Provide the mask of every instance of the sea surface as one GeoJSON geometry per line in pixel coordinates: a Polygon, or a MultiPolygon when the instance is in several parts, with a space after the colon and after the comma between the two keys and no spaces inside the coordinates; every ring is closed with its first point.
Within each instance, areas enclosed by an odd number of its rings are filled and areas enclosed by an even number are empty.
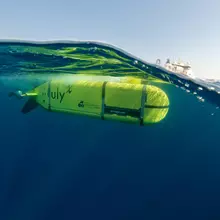
{"type": "Polygon", "coordinates": [[[0,41],[0,120],[1,124],[0,145],[0,220],[27,220],[68,219],[82,220],[86,219],[105,220],[140,220],[144,219],[153,220],[162,219],[177,220],[220,220],[220,82],[210,82],[199,79],[192,79],[169,72],[159,66],[148,63],[129,53],[114,46],[98,42],[69,42],[65,41],[55,42],[0,41]],[[109,77],[110,81],[119,79],[126,76],[140,78],[158,86],[168,95],[170,103],[168,115],[160,123],[149,126],[142,126],[81,116],[50,112],[40,108],[35,109],[27,114],[22,114],[21,110],[26,100],[20,100],[13,97],[8,97],[8,93],[17,90],[27,91],[47,81],[65,75],[92,80],[96,77],[109,77]]]}

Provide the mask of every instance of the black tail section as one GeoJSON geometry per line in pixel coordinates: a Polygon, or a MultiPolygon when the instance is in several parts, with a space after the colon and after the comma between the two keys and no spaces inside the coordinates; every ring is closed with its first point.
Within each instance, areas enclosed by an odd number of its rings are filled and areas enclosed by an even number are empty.
{"type": "Polygon", "coordinates": [[[21,111],[23,114],[26,114],[38,107],[38,103],[36,101],[35,97],[30,97],[23,107],[21,111]]]}

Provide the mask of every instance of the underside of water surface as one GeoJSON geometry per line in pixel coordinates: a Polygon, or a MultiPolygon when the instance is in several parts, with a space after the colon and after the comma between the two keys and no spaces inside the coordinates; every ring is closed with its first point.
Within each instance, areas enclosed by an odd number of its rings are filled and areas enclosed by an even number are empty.
{"type": "Polygon", "coordinates": [[[94,42],[38,42],[0,41],[0,77],[1,82],[6,83],[6,81],[10,81],[12,85],[15,80],[17,85],[23,81],[24,86],[35,86],[42,82],[50,80],[56,77],[64,77],[68,74],[75,75],[81,74],[85,78],[96,79],[92,76],[99,77],[105,76],[112,77],[107,80],[112,80],[116,77],[118,78],[127,76],[134,77],[146,80],[148,82],[167,83],[192,94],[202,101],[206,100],[218,106],[220,105],[219,97],[220,89],[218,85],[210,85],[200,81],[201,80],[193,80],[185,76],[177,75],[168,71],[161,67],[153,64],[148,63],[114,46],[102,43],[94,42]]]}

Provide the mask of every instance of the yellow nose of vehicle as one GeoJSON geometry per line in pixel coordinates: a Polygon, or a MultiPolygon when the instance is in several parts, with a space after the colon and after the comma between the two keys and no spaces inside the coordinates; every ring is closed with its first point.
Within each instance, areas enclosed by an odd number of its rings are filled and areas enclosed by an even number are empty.
{"type": "Polygon", "coordinates": [[[165,118],[169,110],[169,100],[167,94],[161,89],[155,86],[153,86],[149,85],[148,87],[147,85],[147,97],[144,110],[144,124],[154,123],[158,123],[159,122],[165,118]]]}

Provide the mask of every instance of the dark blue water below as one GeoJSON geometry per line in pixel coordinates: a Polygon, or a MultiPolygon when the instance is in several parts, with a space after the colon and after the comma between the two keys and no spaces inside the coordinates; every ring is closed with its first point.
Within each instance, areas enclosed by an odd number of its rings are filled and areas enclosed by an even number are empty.
{"type": "Polygon", "coordinates": [[[172,106],[166,119],[159,125],[147,127],[142,127],[112,122],[100,121],[90,118],[47,112],[39,108],[27,115],[22,115],[20,112],[23,102],[15,100],[8,100],[6,89],[2,87],[0,99],[1,106],[0,111],[1,129],[0,138],[1,142],[0,153],[0,192],[1,204],[0,219],[44,220],[49,219],[94,219],[98,220],[109,219],[184,219],[215,220],[220,219],[220,160],[219,129],[220,113],[211,105],[198,102],[195,98],[176,88],[168,88],[169,95],[172,106]]]}

